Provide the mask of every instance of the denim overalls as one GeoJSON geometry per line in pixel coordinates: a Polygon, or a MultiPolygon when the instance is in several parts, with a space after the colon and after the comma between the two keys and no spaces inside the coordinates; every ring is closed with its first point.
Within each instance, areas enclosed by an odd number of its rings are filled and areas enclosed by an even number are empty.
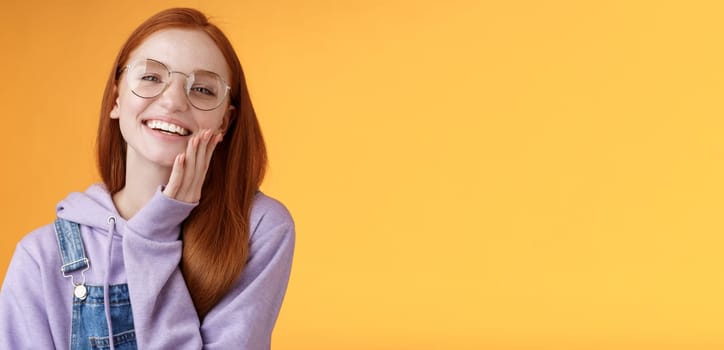
{"type": "MultiPolygon", "coordinates": [[[[90,268],[89,260],[86,258],[78,224],[59,218],[55,221],[55,229],[62,261],[61,271],[64,277],[69,277],[74,288],[74,292],[72,312],[71,350],[104,349],[112,349],[109,341],[104,302],[104,293],[103,286],[93,286],[85,284],[85,272],[90,268]],[[81,282],[76,282],[71,272],[79,271],[82,278],[81,282]]],[[[129,293],[127,284],[110,285],[109,292],[111,325],[113,329],[113,347],[117,350],[137,350],[129,293]]]]}

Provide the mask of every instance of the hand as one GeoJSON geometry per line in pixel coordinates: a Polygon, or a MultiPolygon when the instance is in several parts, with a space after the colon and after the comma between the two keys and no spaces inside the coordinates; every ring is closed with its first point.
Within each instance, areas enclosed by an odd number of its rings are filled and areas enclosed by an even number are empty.
{"type": "Polygon", "coordinates": [[[188,141],[186,151],[176,156],[168,183],[163,192],[168,197],[181,201],[191,203],[198,202],[201,195],[201,191],[213,151],[215,147],[222,139],[222,134],[212,134],[212,131],[208,129],[201,129],[188,141]]]}

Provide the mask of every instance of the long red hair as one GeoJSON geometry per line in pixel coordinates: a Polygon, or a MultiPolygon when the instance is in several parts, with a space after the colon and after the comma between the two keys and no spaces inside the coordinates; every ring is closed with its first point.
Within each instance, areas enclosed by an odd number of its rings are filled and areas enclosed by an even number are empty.
{"type": "Polygon", "coordinates": [[[173,8],[158,13],[141,24],[129,37],[118,54],[106,85],[101,107],[97,140],[98,166],[103,181],[112,195],[125,187],[126,155],[126,144],[121,134],[118,120],[109,118],[117,96],[117,85],[122,67],[126,64],[129,54],[150,35],[160,30],[171,28],[179,28],[199,30],[207,34],[221,50],[230,69],[230,104],[234,106],[223,141],[217,145],[210,163],[200,202],[183,224],[183,252],[181,266],[185,280],[195,305],[198,314],[202,318],[218,303],[241,273],[249,256],[250,212],[254,197],[263,179],[267,161],[265,143],[248,92],[241,64],[228,38],[198,10],[185,8],[173,8]]]}

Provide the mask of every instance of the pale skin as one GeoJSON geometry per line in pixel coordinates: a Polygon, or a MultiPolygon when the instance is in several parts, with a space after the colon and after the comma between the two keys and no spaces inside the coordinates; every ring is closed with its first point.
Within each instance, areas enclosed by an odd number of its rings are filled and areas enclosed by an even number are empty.
{"type": "MultiPolygon", "coordinates": [[[[120,216],[127,219],[136,214],[155,193],[159,185],[164,185],[163,194],[177,200],[191,203],[200,201],[202,187],[214,149],[222,139],[234,107],[229,105],[228,98],[216,109],[204,112],[192,106],[186,96],[184,75],[172,73],[172,81],[160,96],[148,99],[141,98],[131,93],[123,74],[117,86],[118,96],[110,117],[118,120],[124,139],[127,143],[126,186],[112,197],[120,216]],[[149,127],[148,121],[164,121],[184,128],[190,134],[184,136],[160,132],[149,127]]],[[[195,70],[213,71],[229,82],[229,69],[220,51],[206,34],[198,31],[182,29],[167,29],[152,34],[130,54],[128,61],[132,62],[137,59],[150,58],[161,61],[172,70],[188,74],[195,70]]]]}

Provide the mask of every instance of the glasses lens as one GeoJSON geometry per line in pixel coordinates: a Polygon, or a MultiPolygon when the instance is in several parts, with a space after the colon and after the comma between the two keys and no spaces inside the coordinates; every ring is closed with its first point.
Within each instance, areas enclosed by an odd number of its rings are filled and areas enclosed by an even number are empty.
{"type": "Polygon", "coordinates": [[[163,64],[152,60],[144,60],[133,64],[130,68],[127,78],[130,87],[133,92],[140,97],[149,98],[159,95],[165,87],[169,76],[169,72],[163,64]]]}
{"type": "MultiPolygon", "coordinates": [[[[201,110],[212,110],[220,106],[224,100],[228,92],[228,88],[225,82],[218,74],[207,71],[197,71],[188,76],[180,72],[176,72],[186,77],[186,93],[191,104],[195,107],[201,110]]],[[[161,63],[151,59],[145,59],[132,64],[128,68],[127,80],[131,91],[138,96],[144,98],[152,98],[161,94],[170,82],[171,72],[161,63]]]]}
{"type": "Polygon", "coordinates": [[[226,85],[222,78],[215,73],[206,71],[196,71],[189,78],[188,96],[192,105],[202,110],[210,110],[219,106],[223,101],[227,92],[226,85]]]}

